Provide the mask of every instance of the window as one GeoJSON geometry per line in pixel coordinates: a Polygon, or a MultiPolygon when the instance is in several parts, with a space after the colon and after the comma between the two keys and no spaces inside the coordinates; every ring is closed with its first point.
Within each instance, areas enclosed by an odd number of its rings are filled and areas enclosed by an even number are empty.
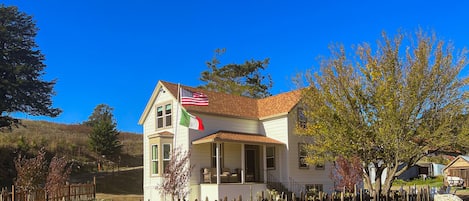
{"type": "Polygon", "coordinates": [[[266,147],[266,157],[267,169],[275,169],[275,147],[273,146],[269,147],[266,147]]]}
{"type": "Polygon", "coordinates": [[[159,165],[158,160],[158,145],[152,145],[151,163],[151,174],[154,175],[158,174],[159,173],[158,168],[159,165]]]}
{"type": "Polygon", "coordinates": [[[157,124],[157,128],[159,128],[168,127],[172,125],[172,106],[171,104],[167,104],[165,105],[157,106],[156,111],[157,124]]]}
{"type": "Polygon", "coordinates": [[[297,110],[297,118],[298,126],[301,128],[306,128],[307,120],[305,114],[304,109],[300,107],[298,107],[297,110]]]}
{"type": "Polygon", "coordinates": [[[172,109],[171,104],[167,104],[165,107],[165,125],[166,127],[171,126],[171,122],[172,124],[171,119],[172,119],[171,116],[171,111],[172,109]]]}
{"type": "Polygon", "coordinates": [[[168,165],[169,165],[170,159],[171,145],[169,144],[163,144],[163,169],[165,172],[168,165]]]}
{"type": "Polygon", "coordinates": [[[306,144],[304,143],[299,143],[298,146],[298,154],[299,164],[299,168],[308,168],[309,166],[306,162],[307,155],[306,144]]]}
{"type": "Polygon", "coordinates": [[[157,109],[157,128],[162,128],[163,126],[163,106],[158,106],[157,109]]]}
{"type": "MultiPolygon", "coordinates": [[[[211,153],[212,157],[212,161],[211,162],[212,168],[216,168],[216,143],[212,143],[212,149],[211,153]]],[[[223,153],[224,153],[223,149],[223,145],[221,142],[220,147],[220,167],[224,167],[223,160],[223,153]]]]}
{"type": "Polygon", "coordinates": [[[310,193],[314,194],[318,192],[323,192],[323,184],[306,184],[305,187],[305,189],[308,194],[310,193]]]}

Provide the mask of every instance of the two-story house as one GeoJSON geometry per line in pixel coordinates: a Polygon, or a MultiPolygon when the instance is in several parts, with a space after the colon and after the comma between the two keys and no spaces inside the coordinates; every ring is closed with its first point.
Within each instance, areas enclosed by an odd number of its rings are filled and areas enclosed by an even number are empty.
{"type": "Polygon", "coordinates": [[[178,84],[159,81],[144,110],[138,123],[143,126],[144,134],[144,200],[164,200],[164,196],[158,191],[157,186],[162,182],[164,170],[170,160],[170,151],[175,146],[191,151],[190,163],[193,167],[189,185],[190,193],[188,200],[203,200],[207,197],[211,200],[217,200],[226,196],[230,199],[237,198],[240,194],[244,199],[270,188],[275,188],[279,191],[290,191],[298,195],[308,189],[314,188],[327,192],[333,190],[333,181],[329,178],[331,164],[312,166],[307,165],[304,161],[307,153],[300,148],[307,140],[295,133],[296,126],[306,123],[299,102],[301,94],[299,90],[288,92],[265,98],[256,99],[209,91],[185,86],[180,86],[185,90],[204,93],[209,99],[209,106],[184,106],[188,112],[201,118],[206,129],[202,131],[179,125],[177,117],[181,105],[178,101],[178,84]]]}

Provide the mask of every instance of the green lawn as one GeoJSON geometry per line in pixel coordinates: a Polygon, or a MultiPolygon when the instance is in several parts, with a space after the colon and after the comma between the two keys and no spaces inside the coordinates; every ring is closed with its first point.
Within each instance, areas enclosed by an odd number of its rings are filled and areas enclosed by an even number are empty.
{"type": "Polygon", "coordinates": [[[437,176],[439,177],[432,178],[428,178],[424,180],[422,179],[414,179],[409,181],[405,181],[400,179],[395,180],[393,183],[393,187],[410,186],[423,186],[438,187],[442,187],[443,185],[443,177],[441,176],[437,176]]]}

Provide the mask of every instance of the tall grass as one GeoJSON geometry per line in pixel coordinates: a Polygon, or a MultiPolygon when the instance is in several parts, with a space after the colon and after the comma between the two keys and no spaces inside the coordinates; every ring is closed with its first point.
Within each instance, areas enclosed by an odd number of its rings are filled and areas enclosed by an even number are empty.
{"type": "MultiPolygon", "coordinates": [[[[7,131],[0,132],[0,147],[13,149],[19,152],[34,153],[38,151],[41,147],[45,147],[46,150],[51,153],[56,153],[60,155],[65,155],[74,160],[85,161],[93,160],[96,158],[96,154],[89,148],[88,136],[92,129],[89,127],[82,125],[74,125],[60,124],[43,121],[38,121],[22,120],[23,125],[18,128],[14,128],[11,132],[7,131]]],[[[120,140],[123,145],[122,150],[122,154],[138,157],[143,155],[143,144],[142,135],[124,132],[119,135],[120,140]]]]}

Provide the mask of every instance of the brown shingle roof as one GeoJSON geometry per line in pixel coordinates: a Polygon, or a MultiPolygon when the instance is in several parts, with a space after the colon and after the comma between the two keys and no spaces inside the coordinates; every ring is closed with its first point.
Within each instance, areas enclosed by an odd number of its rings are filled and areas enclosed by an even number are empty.
{"type": "MultiPolygon", "coordinates": [[[[209,99],[209,106],[184,106],[188,110],[203,113],[246,118],[253,119],[258,119],[272,116],[280,114],[287,114],[298,102],[301,95],[299,90],[297,90],[261,99],[257,99],[211,91],[181,85],[182,88],[192,91],[195,91],[205,93],[209,99]]],[[[174,97],[177,97],[177,84],[161,81],[162,84],[172,93],[174,97]]]]}
{"type": "Polygon", "coordinates": [[[279,141],[259,134],[250,134],[233,132],[225,131],[219,131],[215,133],[197,140],[193,141],[192,144],[201,144],[205,143],[224,142],[250,143],[257,144],[285,144],[279,141]]]}

